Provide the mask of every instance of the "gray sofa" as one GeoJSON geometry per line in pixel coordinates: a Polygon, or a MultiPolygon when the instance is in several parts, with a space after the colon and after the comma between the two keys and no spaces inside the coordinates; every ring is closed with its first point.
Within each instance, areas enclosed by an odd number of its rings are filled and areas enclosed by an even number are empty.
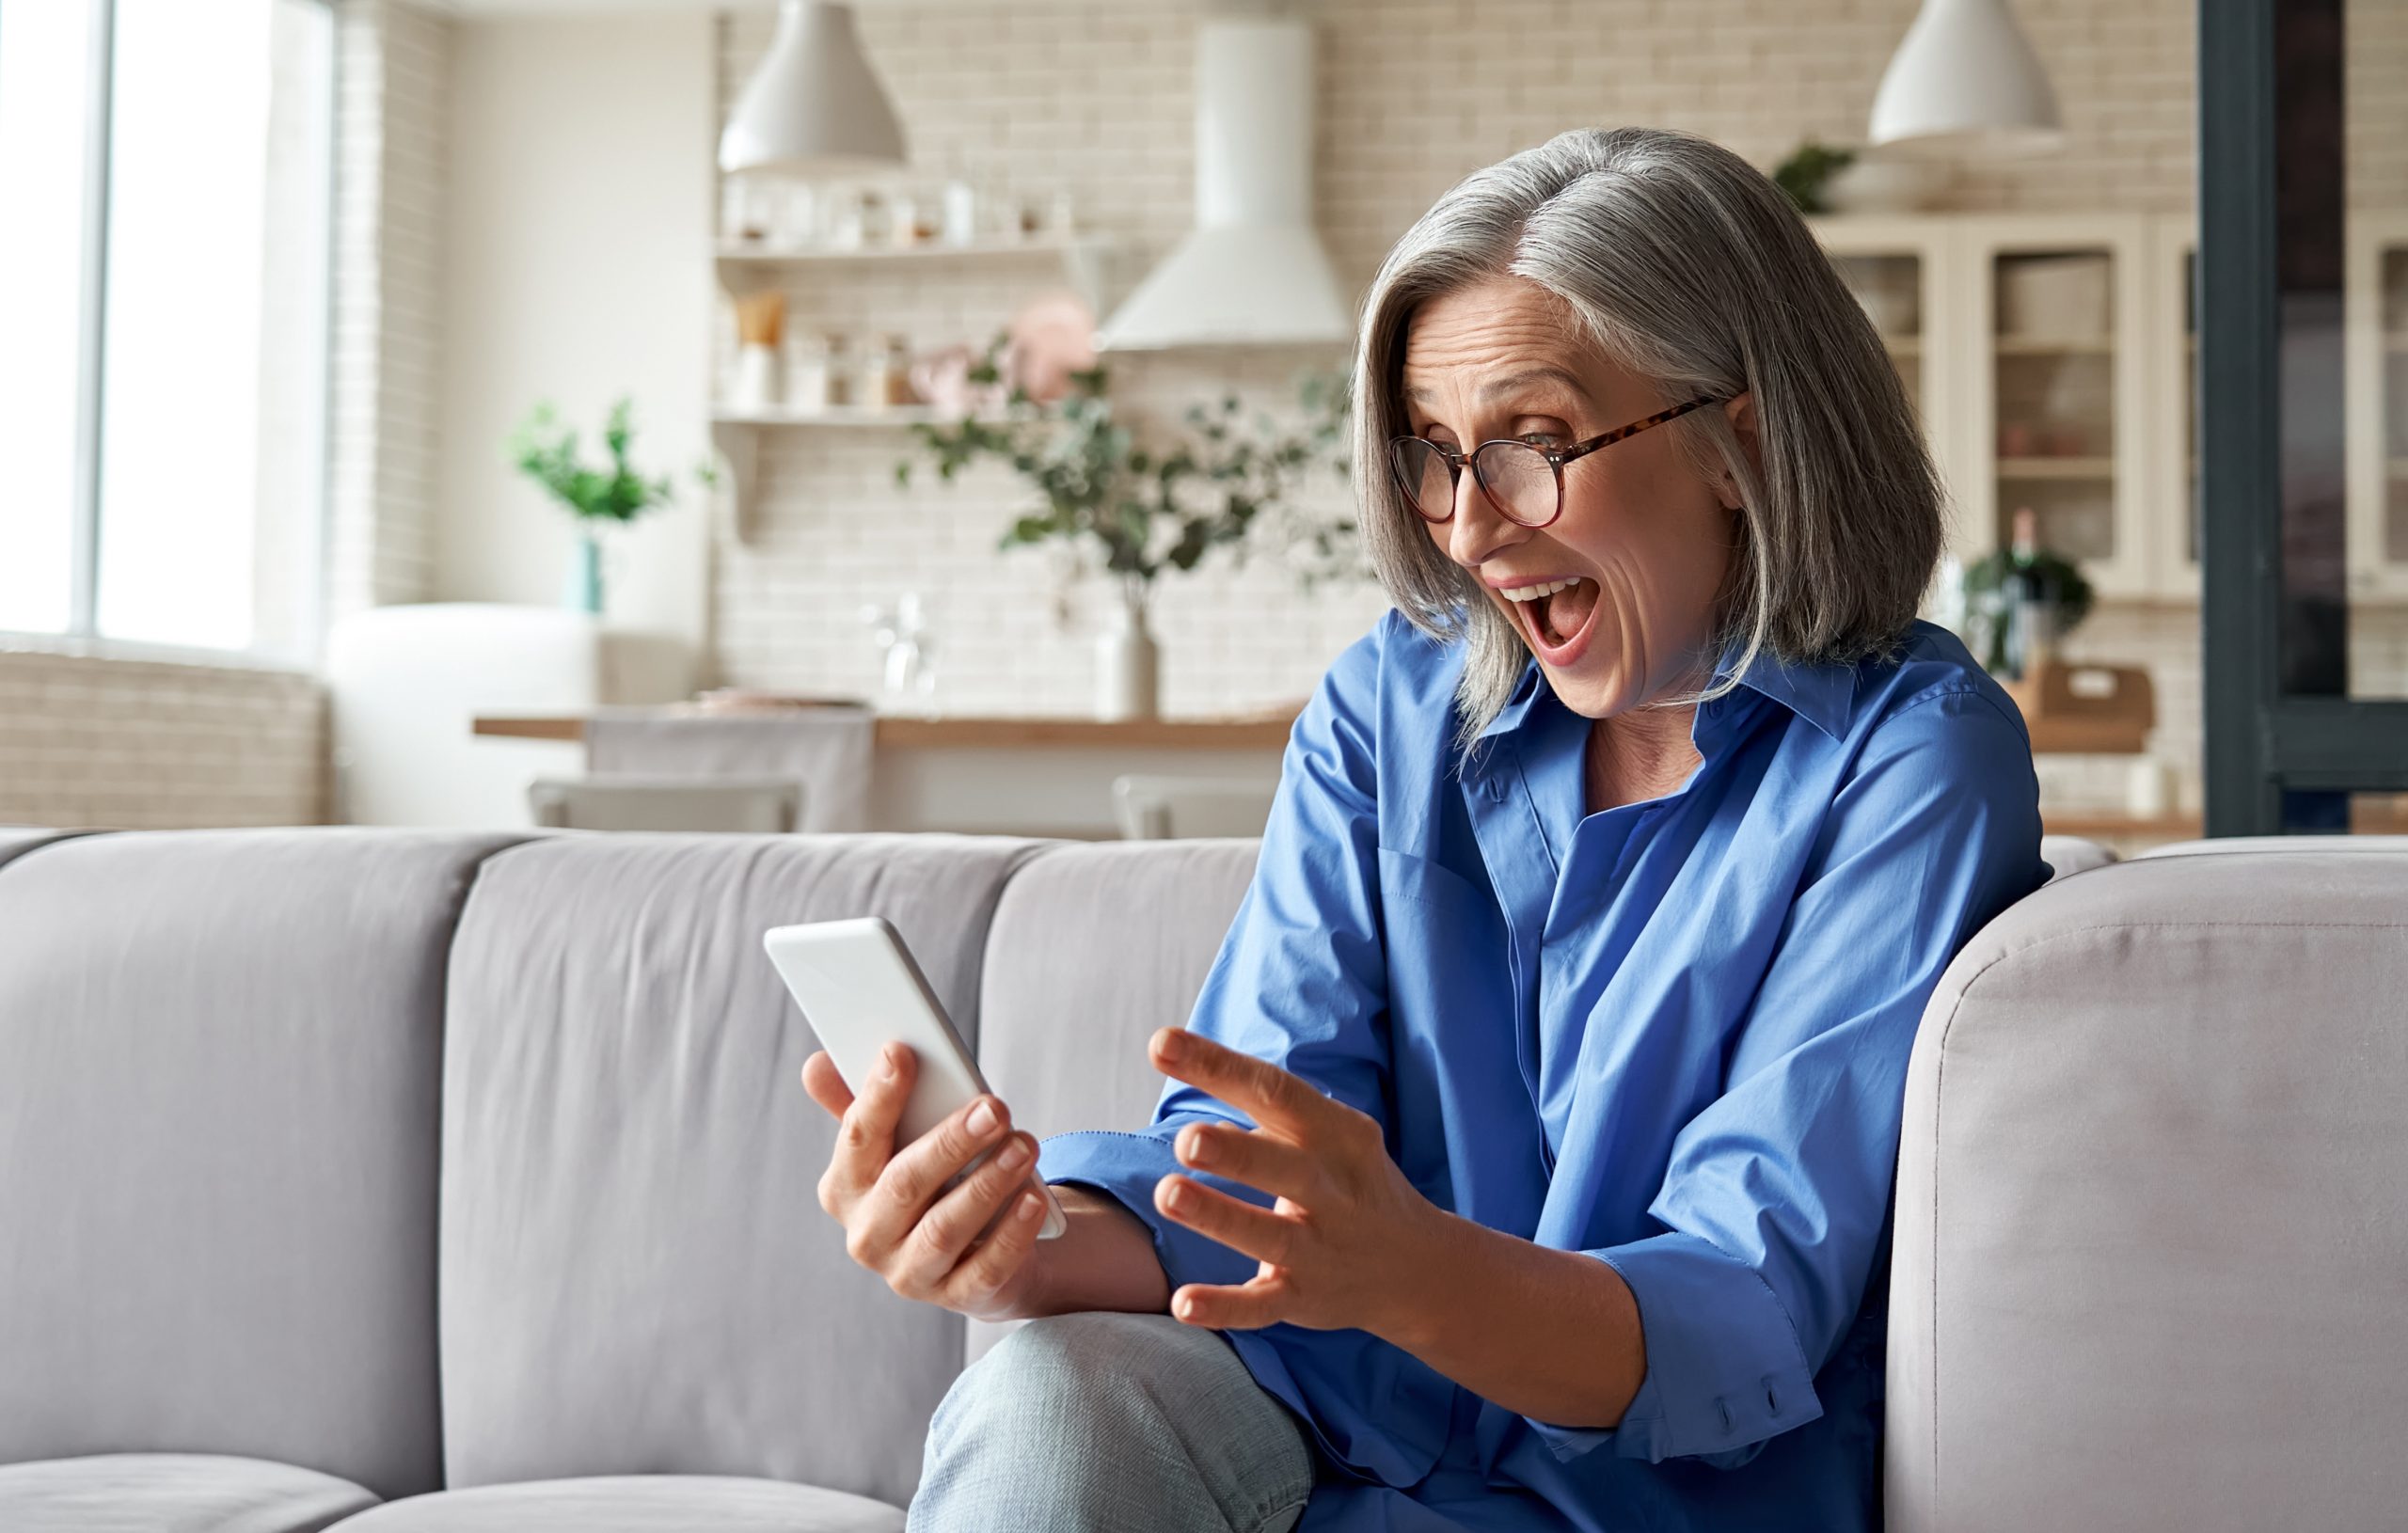
{"type": "MultiPolygon", "coordinates": [[[[757,946],[769,925],[879,912],[901,928],[1022,1126],[1038,1133],[1146,1118],[1159,1083],[1141,1057],[1147,1032],[1183,1018],[1253,868],[1252,842],[1077,845],[937,835],[790,837],[322,830],[0,835],[0,1529],[428,1533],[494,1529],[899,1528],[930,1411],[982,1335],[853,1268],[815,1197],[832,1127],[796,1083],[812,1041],[757,946]]],[[[1918,1044],[1899,1181],[1888,1471],[1893,1527],[2399,1525],[2408,1477],[2384,1439],[2408,1405],[2407,847],[2342,858],[2286,846],[2094,868],[2036,893],[1982,932],[1942,983],[1918,1044]]]]}

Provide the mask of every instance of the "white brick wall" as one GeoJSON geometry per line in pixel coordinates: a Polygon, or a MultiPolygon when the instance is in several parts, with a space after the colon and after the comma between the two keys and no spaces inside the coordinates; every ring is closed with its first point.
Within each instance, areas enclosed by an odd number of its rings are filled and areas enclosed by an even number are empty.
{"type": "Polygon", "coordinates": [[[335,240],[335,304],[327,609],[330,621],[366,607],[427,599],[432,593],[432,534],[445,168],[450,19],[404,0],[339,0],[339,166],[335,240]]]}
{"type": "MultiPolygon", "coordinates": [[[[1344,280],[1361,285],[1402,229],[1462,174],[1574,125],[1644,122],[1701,131],[1768,166],[1806,136],[1856,142],[1880,71],[1917,5],[1909,0],[1331,0],[1313,8],[1320,59],[1318,221],[1344,280]]],[[[721,541],[714,556],[718,670],[729,684],[869,692],[878,660],[857,608],[911,587],[931,602],[943,698],[960,711],[1079,712],[1087,704],[1090,640],[1106,593],[1082,588],[1057,611],[1045,555],[992,548],[1022,494],[1010,476],[990,471],[949,487],[893,485],[890,466],[911,444],[903,431],[789,431],[767,436],[757,538],[721,541]]],[[[908,128],[916,171],[1039,195],[1066,188],[1087,225],[1133,242],[1135,276],[1190,225],[1193,8],[1033,0],[1006,10],[910,4],[862,8],[860,28],[908,128]]],[[[2183,210],[2194,200],[2194,12],[2190,0],[2018,0],[2016,9],[2056,85],[2067,121],[2062,153],[1956,170],[1941,205],[1972,211],[2183,210]]],[[[1302,593],[1274,571],[1166,578],[1157,599],[1166,712],[1237,710],[1300,697],[1383,605],[1374,592],[1302,593]]],[[[791,323],[807,330],[901,331],[922,346],[984,337],[1047,272],[1031,267],[844,268],[790,282],[791,323]]],[[[2408,92],[2376,90],[2408,76],[2408,6],[2352,0],[2353,198],[2408,206],[2408,92]]],[[[2076,651],[2149,663],[2160,685],[2159,751],[2194,781],[2199,751],[2195,608],[2139,607],[2101,610],[2076,651]]],[[[1285,402],[1291,358],[1174,356],[1116,360],[1116,395],[1129,411],[1173,422],[1188,402],[1234,387],[1253,401],[1285,402]]],[[[2400,617],[2374,613],[2361,617],[2362,686],[2396,690],[2408,676],[2400,617]]],[[[2052,801],[2113,804],[2123,798],[2124,762],[2051,762],[2052,801]]],[[[772,17],[748,10],[722,23],[722,110],[767,47],[772,17]]]]}
{"type": "Polygon", "coordinates": [[[277,670],[101,658],[43,649],[0,648],[0,824],[133,829],[315,824],[323,821],[327,735],[325,689],[308,674],[277,670]]]}

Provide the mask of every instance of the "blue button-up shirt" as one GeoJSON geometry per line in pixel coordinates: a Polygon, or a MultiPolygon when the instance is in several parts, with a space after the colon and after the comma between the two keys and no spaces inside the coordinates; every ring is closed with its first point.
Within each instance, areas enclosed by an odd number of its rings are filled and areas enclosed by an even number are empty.
{"type": "MultiPolygon", "coordinates": [[[[1195,1007],[1193,1030],[1278,1065],[1379,1120],[1400,1170],[1434,1205],[1501,1232],[1608,1263],[1636,1295],[1647,1364],[1641,1387],[1611,1430],[1515,1415],[1368,1332],[1278,1326],[1222,1333],[1254,1376],[1309,1427],[1320,1469],[1303,1530],[1876,1528],[1890,1203],[1909,1051],[1924,1005],[1951,957],[1978,926],[2047,878],[2029,739],[2018,710],[1951,634],[1918,623],[1898,657],[1859,666],[1784,667],[1760,656],[1735,691],[1698,709],[1691,736],[1703,761],[1677,792],[1588,814],[1584,745],[1593,723],[1557,700],[1536,663],[1467,754],[1453,745],[1463,646],[1431,640],[1392,611],[1337,660],[1294,727],[1256,874],[1195,1007]]],[[[1244,1283],[1255,1261],[1162,1217],[1151,1201],[1180,1124],[1250,1117],[1173,1081],[1143,1132],[1068,1132],[1042,1143],[1040,1175],[1109,1193],[1149,1226],[1170,1283],[1244,1283]]],[[[1191,1176],[1264,1207],[1271,1195],[1206,1173],[1191,1176]]]]}

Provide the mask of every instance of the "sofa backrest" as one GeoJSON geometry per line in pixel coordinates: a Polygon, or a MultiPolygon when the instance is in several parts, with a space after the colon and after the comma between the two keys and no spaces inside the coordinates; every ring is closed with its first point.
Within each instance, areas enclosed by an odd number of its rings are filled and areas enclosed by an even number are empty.
{"type": "Polygon", "coordinates": [[[488,862],[468,899],[452,955],[443,1092],[440,1323],[446,1467],[453,1487],[569,1476],[668,1473],[767,1476],[907,1503],[917,1482],[925,1427],[963,1355],[959,1317],[902,1300],[847,1256],[841,1231],[816,1203],[836,1125],[800,1088],[800,1067],[816,1044],[759,945],[762,931],[785,923],[879,914],[897,925],[949,1012],[975,1046],[989,921],[1008,878],[1043,843],[934,835],[731,836],[569,832],[541,837],[488,862]]]}
{"type": "Polygon", "coordinates": [[[441,1478],[436,1344],[436,1108],[441,1068],[445,954],[474,872],[512,836],[323,829],[12,838],[0,855],[0,1462],[133,1449],[247,1455],[320,1469],[391,1497],[437,1488],[441,1478]]]}
{"type": "Polygon", "coordinates": [[[2408,847],[2305,838],[2266,848],[2203,847],[2089,871],[2036,893],[1981,930],[1946,973],[1924,1019],[1910,1067],[1898,1185],[1888,1358],[1886,1500],[1893,1533],[1974,1533],[2020,1528],[2368,1527],[2399,1525],[2408,1471],[2392,1437],[2408,1406],[2408,847]]]}

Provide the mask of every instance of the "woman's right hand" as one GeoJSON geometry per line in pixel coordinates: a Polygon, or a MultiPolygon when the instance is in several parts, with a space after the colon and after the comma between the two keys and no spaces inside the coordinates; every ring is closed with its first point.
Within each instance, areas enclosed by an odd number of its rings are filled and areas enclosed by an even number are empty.
{"type": "Polygon", "coordinates": [[[1022,1317],[1039,1265],[1034,1253],[1044,1204],[1027,1186],[1037,1152],[1033,1137],[1010,1130],[1008,1111],[996,1097],[980,1096],[906,1146],[895,1145],[896,1125],[916,1076],[916,1058],[907,1045],[888,1044],[873,1079],[854,1097],[825,1051],[815,1051],[804,1063],[801,1083],[814,1099],[840,1121],[832,1160],[817,1187],[820,1206],[845,1227],[848,1256],[883,1278],[895,1294],[992,1321],[1022,1317]],[[937,1190],[980,1152],[1000,1143],[1001,1148],[969,1177],[940,1197],[937,1190]],[[976,1238],[1008,1202],[1011,1208],[985,1241],[976,1238]],[[969,1121],[983,1106],[992,1118],[981,1130],[969,1121]]]}

